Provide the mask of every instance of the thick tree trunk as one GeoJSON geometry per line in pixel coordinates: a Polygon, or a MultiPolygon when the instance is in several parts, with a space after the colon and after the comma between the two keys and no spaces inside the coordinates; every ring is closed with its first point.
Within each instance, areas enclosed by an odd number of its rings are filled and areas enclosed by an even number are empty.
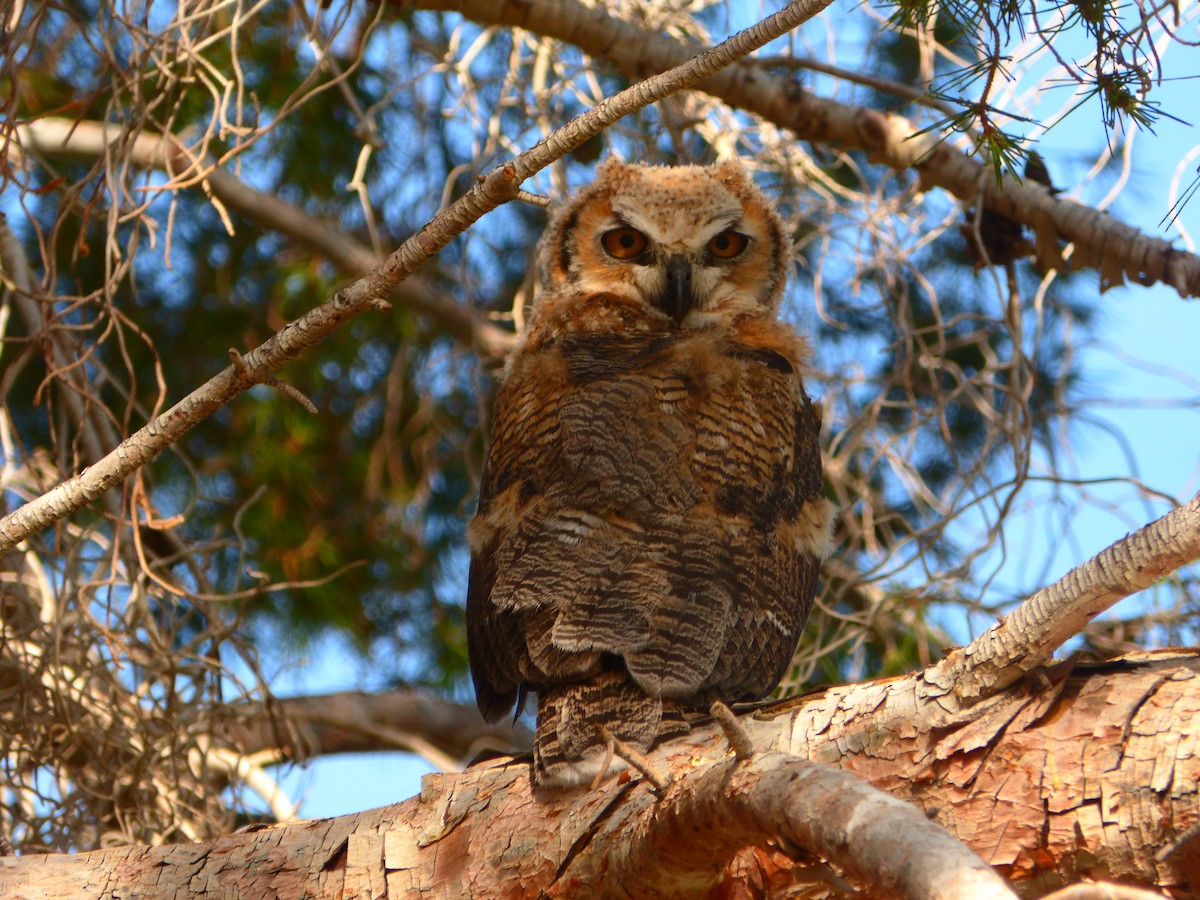
{"type": "Polygon", "coordinates": [[[830,690],[786,715],[780,747],[849,770],[896,796],[913,800],[1031,896],[1082,878],[1116,880],[1168,888],[1174,896],[1189,897],[1200,891],[1200,840],[1188,841],[1160,860],[1154,857],[1200,817],[1198,738],[1200,734],[1200,658],[1195,651],[1157,651],[1096,665],[1061,662],[1034,671],[1007,691],[972,707],[945,709],[946,697],[931,696],[924,676],[830,690]]]}
{"type": "MultiPolygon", "coordinates": [[[[7,858],[0,867],[0,894],[6,897],[225,896],[254,897],[579,896],[581,890],[603,896],[778,896],[835,876],[810,854],[821,853],[849,880],[876,885],[871,895],[935,896],[915,883],[925,872],[894,870],[887,854],[917,852],[922,865],[942,879],[985,877],[949,849],[944,859],[924,826],[942,825],[1029,897],[1084,878],[1160,887],[1179,899],[1200,893],[1200,836],[1176,841],[1199,816],[1200,650],[1144,653],[1096,666],[1066,661],[1035,670],[1003,693],[963,708],[918,673],[904,678],[831,688],[773,705],[741,718],[760,750],[773,750],[735,764],[718,729],[700,729],[657,750],[650,762],[675,780],[659,800],[640,777],[616,776],[592,790],[555,794],[532,794],[525,760],[499,759],[457,775],[429,776],[418,796],[400,804],[351,816],[272,827],[203,844],[111,849],[81,855],[7,858]],[[916,817],[893,801],[861,800],[808,760],[849,772],[925,810],[916,817]]],[[[976,896],[1000,896],[994,885],[981,883],[976,896]]]]}

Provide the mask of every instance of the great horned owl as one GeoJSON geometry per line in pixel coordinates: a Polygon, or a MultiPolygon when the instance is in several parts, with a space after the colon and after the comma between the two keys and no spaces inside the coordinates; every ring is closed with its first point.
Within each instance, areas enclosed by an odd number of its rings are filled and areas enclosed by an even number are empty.
{"type": "Polygon", "coordinates": [[[608,160],[598,168],[596,180],[557,209],[543,241],[544,292],[503,375],[477,509],[468,531],[472,555],[466,612],[471,666],[479,707],[490,722],[511,712],[529,690],[538,694],[533,773],[542,787],[590,782],[611,759],[605,732],[639,751],[686,728],[689,710],[766,696],[783,676],[811,607],[820,561],[829,543],[831,504],[824,498],[818,440],[821,408],[806,396],[802,376],[809,353],[806,342],[776,318],[789,264],[790,245],[780,218],[740,165],[649,167],[608,160]]]}

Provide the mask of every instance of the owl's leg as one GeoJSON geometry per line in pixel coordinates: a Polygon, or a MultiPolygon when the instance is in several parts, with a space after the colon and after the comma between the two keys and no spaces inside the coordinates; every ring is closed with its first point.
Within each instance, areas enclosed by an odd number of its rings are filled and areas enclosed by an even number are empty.
{"type": "Polygon", "coordinates": [[[610,756],[615,755],[623,760],[632,768],[642,774],[651,785],[655,794],[661,797],[669,786],[671,781],[670,777],[661,775],[651,764],[644,754],[622,741],[614,735],[603,725],[597,725],[601,737],[606,742],[610,756]]]}
{"type": "Polygon", "coordinates": [[[738,761],[742,761],[752,756],[755,752],[754,743],[729,706],[721,700],[715,700],[710,704],[709,713],[721,728],[738,761]]]}

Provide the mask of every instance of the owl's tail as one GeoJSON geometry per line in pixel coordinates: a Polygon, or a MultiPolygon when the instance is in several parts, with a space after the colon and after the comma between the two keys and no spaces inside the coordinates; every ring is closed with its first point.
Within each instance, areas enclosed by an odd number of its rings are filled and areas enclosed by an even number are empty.
{"type": "Polygon", "coordinates": [[[607,671],[589,680],[549,688],[538,696],[537,719],[533,751],[534,781],[542,788],[558,788],[589,784],[604,770],[608,774],[624,769],[625,762],[612,753],[604,731],[635,750],[646,753],[660,739],[687,733],[689,729],[686,712],[678,703],[647,695],[633,683],[625,671],[607,671]]]}

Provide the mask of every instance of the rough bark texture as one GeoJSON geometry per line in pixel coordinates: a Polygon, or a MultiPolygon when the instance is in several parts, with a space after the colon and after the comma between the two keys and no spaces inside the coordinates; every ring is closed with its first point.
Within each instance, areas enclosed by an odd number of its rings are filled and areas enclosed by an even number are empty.
{"type": "Polygon", "coordinates": [[[1189,502],[1119,540],[1028,599],[968,646],[956,650],[925,672],[924,679],[931,689],[949,692],[968,702],[1002,690],[1051,658],[1055,651],[1073,636],[1080,633],[1093,618],[1127,596],[1147,588],[1171,572],[1200,558],[1200,492],[1189,502]]]}
{"type": "MultiPolygon", "coordinates": [[[[577,896],[582,884],[602,896],[638,878],[636,891],[651,893],[660,885],[691,896],[780,896],[822,876],[824,869],[800,852],[784,821],[788,816],[824,827],[831,813],[819,804],[783,815],[779,809],[795,798],[764,799],[773,779],[798,757],[852,772],[895,797],[911,800],[1030,897],[1085,878],[1163,887],[1172,898],[1200,893],[1200,835],[1154,857],[1199,818],[1200,651],[1158,651],[1097,665],[1063,661],[1033,672],[1006,692],[964,709],[949,695],[932,696],[922,675],[832,688],[774,705],[742,719],[759,747],[773,749],[739,768],[722,761],[727,745],[716,730],[700,730],[657,751],[651,762],[677,779],[661,806],[655,804],[643,782],[620,775],[589,791],[533,796],[526,761],[498,760],[456,776],[429,776],[419,796],[397,805],[352,816],[280,826],[199,845],[115,849],[80,855],[5,859],[0,867],[0,895],[8,897],[186,896],[206,889],[213,896],[577,896]],[[698,853],[704,833],[727,833],[715,815],[738,821],[747,848],[733,856],[698,853]],[[660,859],[676,858],[697,879],[680,886],[679,866],[646,867],[646,840],[660,859]],[[728,802],[715,805],[702,782],[727,777],[728,802]]],[[[898,834],[910,826],[887,819],[898,834]]]]}
{"type": "Polygon", "coordinates": [[[779,747],[846,768],[893,794],[915,801],[1031,896],[1084,877],[1160,885],[1181,898],[1200,892],[1200,840],[1191,840],[1162,862],[1154,860],[1156,851],[1200,817],[1198,738],[1200,734],[1200,654],[1160,650],[1094,666],[1062,661],[1035,671],[1004,693],[966,708],[931,693],[920,675],[887,682],[831,689],[788,715],[779,747]]]}

